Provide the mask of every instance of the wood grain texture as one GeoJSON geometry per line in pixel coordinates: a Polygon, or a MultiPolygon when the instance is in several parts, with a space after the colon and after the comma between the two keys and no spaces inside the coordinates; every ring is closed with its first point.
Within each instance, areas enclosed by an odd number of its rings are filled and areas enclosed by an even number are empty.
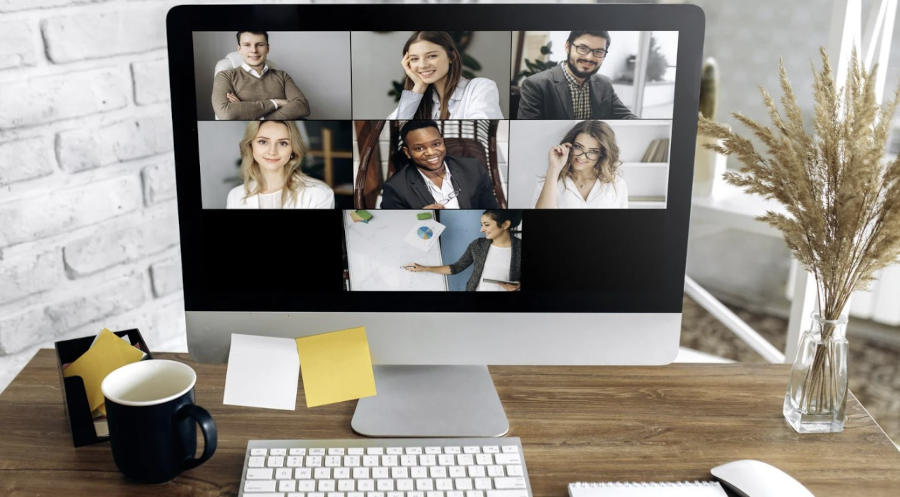
{"type": "MultiPolygon", "coordinates": [[[[511,424],[510,435],[521,437],[535,497],[565,497],[567,482],[606,480],[708,480],[710,467],[739,458],[760,459],[786,470],[819,497],[857,495],[895,497],[900,487],[900,454],[855,398],[848,400],[848,419],[844,433],[798,436],[784,421],[780,411],[789,369],[784,365],[734,364],[726,365],[674,365],[662,367],[490,367],[511,424]]],[[[209,462],[163,485],[143,485],[127,481],[115,468],[107,442],[76,449],[72,446],[52,350],[41,350],[0,397],[0,495],[11,497],[42,495],[67,496],[236,496],[246,443],[248,439],[353,438],[350,423],[355,401],[307,409],[301,386],[295,412],[222,405],[226,365],[193,363],[187,355],[158,354],[188,363],[199,373],[195,399],[212,413],[219,430],[219,449],[209,462]]]]}

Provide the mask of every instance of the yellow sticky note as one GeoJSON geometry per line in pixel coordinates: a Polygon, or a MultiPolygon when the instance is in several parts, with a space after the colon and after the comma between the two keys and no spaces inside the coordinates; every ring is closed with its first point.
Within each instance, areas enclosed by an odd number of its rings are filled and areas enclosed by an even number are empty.
{"type": "Polygon", "coordinates": [[[93,411],[104,404],[104,399],[100,386],[106,375],[121,366],[140,360],[143,355],[143,352],[124,341],[107,329],[103,329],[91,347],[64,370],[64,377],[79,376],[83,379],[90,408],[93,411]]]}
{"type": "Polygon", "coordinates": [[[311,407],[377,395],[376,391],[370,353],[364,326],[339,331],[304,337],[296,339],[307,406],[311,407]]]}

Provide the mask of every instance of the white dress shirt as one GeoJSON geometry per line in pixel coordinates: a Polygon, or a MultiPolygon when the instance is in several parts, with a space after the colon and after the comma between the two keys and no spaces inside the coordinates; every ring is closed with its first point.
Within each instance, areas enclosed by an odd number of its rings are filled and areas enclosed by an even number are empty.
{"type": "MultiPolygon", "coordinates": [[[[499,104],[499,91],[495,82],[487,78],[478,77],[471,80],[461,77],[448,103],[449,119],[504,119],[499,104]]],[[[387,119],[412,119],[424,95],[403,89],[398,107],[389,115],[387,119]]],[[[436,91],[431,93],[433,98],[432,113],[432,119],[440,119],[440,101],[436,91]]]]}
{"type": "MultiPolygon", "coordinates": [[[[444,170],[445,174],[440,188],[427,176],[421,170],[417,170],[424,180],[427,188],[436,202],[448,198],[454,191],[451,179],[451,172],[444,161],[444,170]]],[[[460,209],[458,196],[455,196],[442,206],[447,209],[460,209]]]]}
{"type": "Polygon", "coordinates": [[[482,278],[475,291],[506,291],[503,287],[496,283],[483,281],[485,278],[505,281],[509,281],[510,277],[510,270],[512,247],[498,247],[493,244],[489,247],[481,277],[482,278]]]}
{"type": "MultiPolygon", "coordinates": [[[[563,182],[557,182],[557,208],[628,208],[628,191],[626,182],[621,176],[617,176],[614,183],[602,183],[597,179],[588,194],[586,199],[582,197],[573,180],[567,176],[563,182]]],[[[532,204],[536,205],[545,181],[545,177],[539,177],[532,204]]]]}
{"type": "MultiPolygon", "coordinates": [[[[334,194],[330,187],[325,183],[317,179],[309,177],[304,177],[304,186],[297,191],[296,199],[280,207],[286,209],[331,209],[335,207],[334,194]]],[[[260,202],[260,195],[254,195],[244,198],[244,185],[238,185],[229,191],[226,200],[226,209],[255,209],[266,208],[267,201],[260,202]]],[[[251,190],[256,185],[251,182],[251,190]]]]}

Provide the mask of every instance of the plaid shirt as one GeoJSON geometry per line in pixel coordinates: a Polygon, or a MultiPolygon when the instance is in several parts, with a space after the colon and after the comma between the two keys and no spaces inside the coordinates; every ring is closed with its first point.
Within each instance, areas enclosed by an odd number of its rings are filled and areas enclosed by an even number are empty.
{"type": "Polygon", "coordinates": [[[590,92],[590,86],[587,79],[581,85],[577,82],[570,72],[565,60],[560,62],[569,87],[574,114],[573,118],[581,120],[591,118],[590,92]]]}

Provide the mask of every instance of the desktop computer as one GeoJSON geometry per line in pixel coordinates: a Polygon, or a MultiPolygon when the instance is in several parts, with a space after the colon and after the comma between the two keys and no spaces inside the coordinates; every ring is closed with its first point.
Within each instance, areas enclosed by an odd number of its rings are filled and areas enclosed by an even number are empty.
{"type": "Polygon", "coordinates": [[[296,337],[365,325],[376,371],[377,396],[359,401],[352,428],[369,436],[500,436],[509,428],[486,367],[490,364],[668,364],[676,355],[679,342],[704,22],[701,9],[687,5],[351,5],[179,6],[170,11],[167,21],[176,172],[188,344],[193,359],[225,362],[232,333],[296,337]]]}

